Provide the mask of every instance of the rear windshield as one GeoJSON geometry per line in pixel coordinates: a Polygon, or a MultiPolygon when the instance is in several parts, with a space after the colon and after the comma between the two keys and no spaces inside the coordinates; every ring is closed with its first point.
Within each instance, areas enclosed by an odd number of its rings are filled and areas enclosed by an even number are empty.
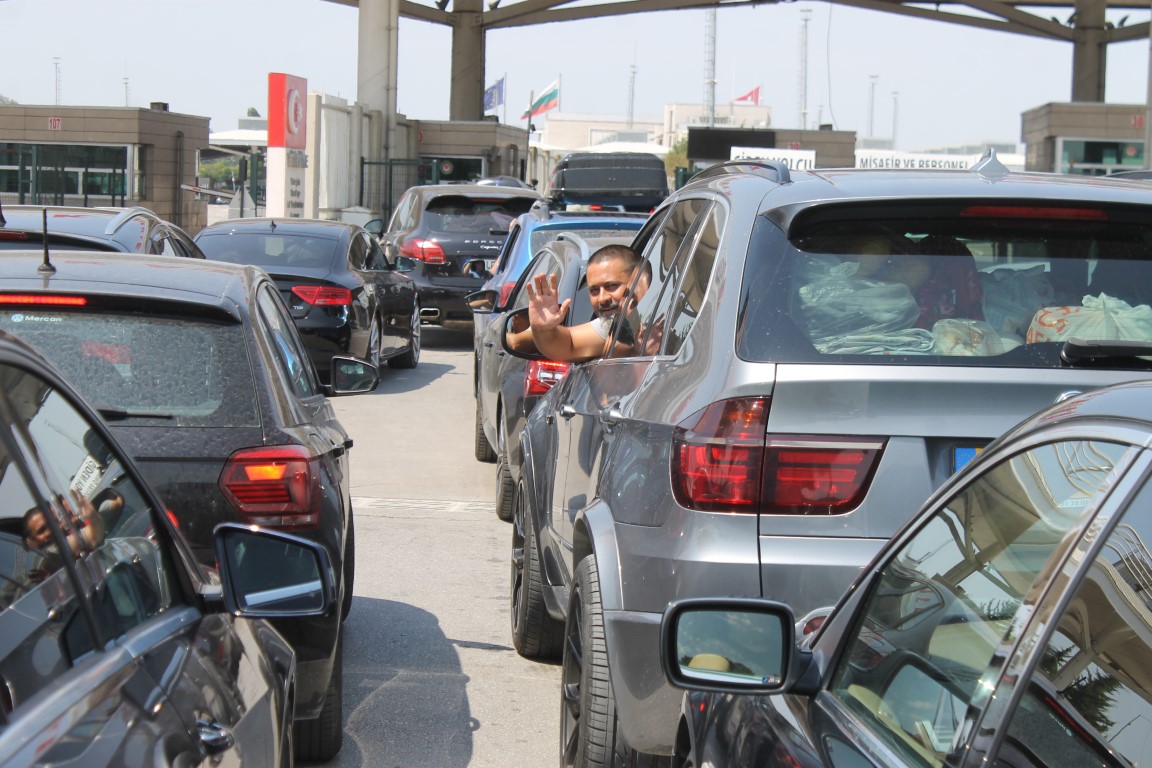
{"type": "Polygon", "coordinates": [[[430,200],[423,214],[424,225],[431,232],[489,234],[494,229],[506,234],[511,223],[516,217],[528,211],[536,201],[536,198],[523,197],[505,198],[473,198],[461,195],[444,195],[430,200]]]}
{"type": "Polygon", "coordinates": [[[243,326],[237,323],[182,317],[96,312],[63,312],[50,309],[1,308],[0,327],[30,344],[51,361],[93,407],[111,411],[103,415],[113,424],[222,427],[259,425],[252,374],[247,354],[243,326]]]}
{"type": "Polygon", "coordinates": [[[589,239],[620,236],[622,231],[637,231],[643,222],[639,221],[634,225],[618,225],[613,227],[603,224],[592,226],[569,225],[563,228],[537,228],[532,231],[531,238],[531,251],[533,255],[548,243],[553,241],[566,232],[577,232],[582,239],[589,239]]]}
{"type": "Polygon", "coordinates": [[[201,235],[196,242],[204,253],[206,258],[232,263],[262,266],[299,267],[311,269],[324,269],[331,266],[339,240],[333,237],[267,233],[269,234],[246,233],[239,235],[219,233],[201,235]]]}
{"type": "Polygon", "coordinates": [[[883,358],[884,363],[1015,366],[1059,366],[1060,347],[1066,339],[1152,341],[1152,228],[1146,211],[1129,208],[1090,209],[1075,205],[996,202],[990,204],[826,206],[798,215],[788,238],[775,223],[762,216],[753,231],[743,284],[743,307],[737,339],[738,355],[751,361],[844,362],[883,358]]]}

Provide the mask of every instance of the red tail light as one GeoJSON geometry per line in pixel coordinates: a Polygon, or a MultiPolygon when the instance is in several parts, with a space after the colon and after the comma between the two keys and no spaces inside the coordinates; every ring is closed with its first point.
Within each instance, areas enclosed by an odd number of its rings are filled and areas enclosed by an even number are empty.
{"type": "Polygon", "coordinates": [[[676,499],[682,507],[704,511],[785,514],[838,514],[856,508],[866,491],[884,442],[832,436],[767,436],[766,429],[770,400],[766,398],[741,398],[716,402],[688,418],[674,430],[672,478],[676,499]]]}
{"type": "Polygon", "coordinates": [[[345,306],[352,304],[352,294],[350,290],[342,287],[311,285],[298,285],[291,289],[291,293],[310,305],[323,306],[345,306]]]}
{"type": "Polygon", "coordinates": [[[70,296],[46,294],[2,294],[0,298],[0,304],[17,305],[62,306],[85,306],[87,302],[86,298],[81,296],[70,296]]]}
{"type": "Polygon", "coordinates": [[[516,283],[514,280],[510,282],[506,282],[501,285],[498,303],[498,306],[502,307],[506,305],[512,291],[515,287],[516,283]]]}
{"type": "Polygon", "coordinates": [[[569,371],[569,363],[546,360],[534,361],[528,363],[525,376],[524,393],[525,397],[545,394],[569,371]]]}
{"type": "Polygon", "coordinates": [[[400,254],[404,256],[431,264],[442,264],[447,262],[446,256],[442,247],[435,240],[419,239],[413,239],[404,242],[400,249],[400,254]]]}
{"type": "Polygon", "coordinates": [[[26,232],[12,231],[6,231],[0,230],[0,241],[27,241],[31,239],[30,235],[26,232]]]}
{"type": "Polygon", "coordinates": [[[219,483],[221,489],[247,523],[285,530],[316,528],[319,524],[320,489],[318,459],[301,446],[276,446],[278,447],[244,449],[233,454],[223,470],[219,483]]]}

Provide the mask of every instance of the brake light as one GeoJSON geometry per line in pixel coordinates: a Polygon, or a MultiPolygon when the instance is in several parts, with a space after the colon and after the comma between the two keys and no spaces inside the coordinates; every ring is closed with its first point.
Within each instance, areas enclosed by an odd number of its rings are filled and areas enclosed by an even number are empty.
{"type": "Polygon", "coordinates": [[[0,230],[0,241],[28,241],[31,239],[28,233],[16,231],[6,231],[0,230]]]}
{"type": "Polygon", "coordinates": [[[1066,220],[1107,221],[1108,217],[1105,211],[1097,209],[1068,208],[1060,207],[1008,206],[974,205],[967,207],[961,211],[961,217],[989,218],[1040,219],[1066,220]]]}
{"type": "Polygon", "coordinates": [[[497,306],[502,307],[506,305],[511,293],[515,287],[516,281],[506,282],[501,285],[500,290],[499,298],[497,306]]]}
{"type": "Polygon", "coordinates": [[[447,262],[446,256],[442,247],[435,240],[422,239],[418,238],[406,241],[401,245],[400,254],[404,256],[430,264],[442,264],[447,262]]]}
{"type": "Polygon", "coordinates": [[[682,507],[704,511],[779,514],[838,514],[855,508],[862,500],[884,446],[883,441],[833,436],[767,436],[766,428],[770,402],[769,398],[739,398],[712,403],[677,426],[673,434],[672,479],[677,501],[682,507]]]}
{"type": "Polygon", "coordinates": [[[284,530],[315,528],[319,525],[319,511],[321,496],[319,485],[319,460],[302,446],[278,446],[274,447],[246,449],[235,452],[229,459],[220,477],[219,487],[247,523],[284,530]]]}
{"type": "Polygon", "coordinates": [[[64,306],[85,306],[87,302],[86,297],[76,296],[50,295],[39,294],[2,294],[0,298],[0,304],[19,305],[64,306]]]}
{"type": "Polygon", "coordinates": [[[546,360],[535,360],[529,362],[525,374],[524,397],[542,395],[551,389],[569,371],[569,363],[546,360]]]}
{"type": "Polygon", "coordinates": [[[341,287],[310,285],[298,285],[291,289],[291,293],[310,305],[323,306],[345,306],[352,304],[352,294],[350,290],[341,287]]]}

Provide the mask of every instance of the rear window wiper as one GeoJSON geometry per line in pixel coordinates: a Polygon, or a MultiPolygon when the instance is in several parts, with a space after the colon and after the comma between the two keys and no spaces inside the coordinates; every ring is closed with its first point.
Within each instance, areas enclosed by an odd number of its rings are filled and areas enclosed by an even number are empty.
{"type": "Polygon", "coordinates": [[[1072,365],[1097,363],[1107,361],[1133,360],[1140,357],[1143,362],[1152,364],[1152,341],[1111,340],[1087,340],[1071,337],[1062,344],[1060,355],[1063,362],[1072,365]]]}
{"type": "Polygon", "coordinates": [[[109,406],[98,406],[97,411],[106,421],[112,421],[123,420],[133,418],[144,418],[165,419],[170,420],[175,418],[174,414],[161,412],[137,411],[130,411],[122,408],[109,406]]]}

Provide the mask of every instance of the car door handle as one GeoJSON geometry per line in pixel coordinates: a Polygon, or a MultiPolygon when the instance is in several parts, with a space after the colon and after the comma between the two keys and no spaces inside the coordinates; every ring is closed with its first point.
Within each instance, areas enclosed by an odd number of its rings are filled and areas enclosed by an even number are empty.
{"type": "Polygon", "coordinates": [[[570,404],[565,404],[560,407],[559,412],[560,416],[566,420],[569,420],[576,415],[576,410],[574,406],[570,404]]]}
{"type": "Polygon", "coordinates": [[[215,720],[199,719],[195,722],[197,735],[209,756],[218,755],[233,747],[235,743],[234,738],[230,730],[215,720]]]}
{"type": "Polygon", "coordinates": [[[610,406],[603,409],[600,413],[600,420],[603,425],[607,427],[617,426],[623,420],[624,416],[617,406],[610,406]]]}

